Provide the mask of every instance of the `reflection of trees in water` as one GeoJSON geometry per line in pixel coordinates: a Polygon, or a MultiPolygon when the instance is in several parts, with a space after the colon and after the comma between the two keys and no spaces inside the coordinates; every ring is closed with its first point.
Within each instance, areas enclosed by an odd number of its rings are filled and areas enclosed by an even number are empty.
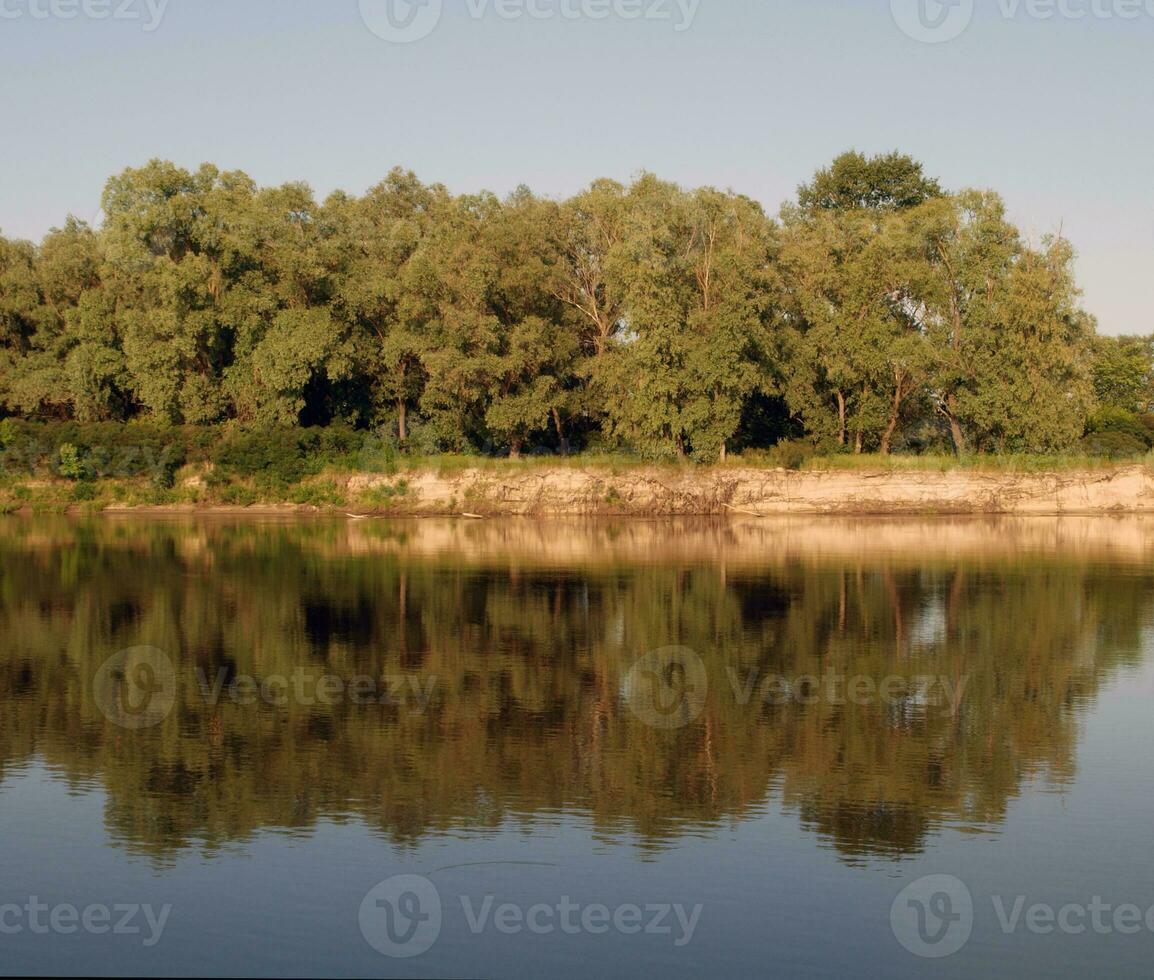
{"type": "Polygon", "coordinates": [[[945,821],[975,828],[996,825],[1027,779],[1072,779],[1077,713],[1116,666],[1137,660],[1150,604],[1150,575],[1064,559],[765,558],[728,571],[706,560],[657,564],[615,561],[562,570],[497,554],[470,565],[393,551],[354,554],[339,527],[11,523],[0,532],[0,698],[0,770],[36,755],[77,782],[98,778],[108,790],[110,830],[129,846],[161,857],[190,844],[219,847],[268,827],[308,830],[319,818],[361,818],[398,841],[579,810],[607,837],[623,833],[653,848],[687,830],[739,819],[776,798],[847,856],[912,854],[945,821]],[[195,678],[198,668],[206,677],[330,672],[345,678],[413,674],[436,681],[432,705],[250,706],[206,703],[195,678]],[[159,728],[121,732],[100,715],[87,692],[96,669],[113,652],[142,643],[164,648],[179,660],[179,704],[159,728]],[[621,703],[624,676],[641,652],[675,644],[700,652],[711,680],[704,712],[690,727],[668,733],[647,728],[621,703]],[[843,676],[943,676],[968,685],[956,712],[943,701],[908,697],[896,703],[798,703],[739,698],[746,679],[843,676]]]}

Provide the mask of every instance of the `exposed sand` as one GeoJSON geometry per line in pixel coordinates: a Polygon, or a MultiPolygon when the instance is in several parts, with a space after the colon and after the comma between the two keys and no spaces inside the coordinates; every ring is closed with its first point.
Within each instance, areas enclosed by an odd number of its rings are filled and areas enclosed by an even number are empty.
{"type": "MultiPolygon", "coordinates": [[[[809,514],[1004,514],[1033,515],[1154,513],[1154,473],[1140,466],[1113,469],[1016,474],[1003,472],[951,471],[860,471],[798,472],[744,468],[684,469],[634,469],[615,474],[605,469],[564,467],[519,470],[469,469],[443,475],[430,470],[406,475],[410,493],[390,512],[416,514],[473,513],[481,515],[617,515],[682,516],[809,514]]],[[[396,483],[396,478],[360,475],[348,479],[351,492],[396,483]]]]}

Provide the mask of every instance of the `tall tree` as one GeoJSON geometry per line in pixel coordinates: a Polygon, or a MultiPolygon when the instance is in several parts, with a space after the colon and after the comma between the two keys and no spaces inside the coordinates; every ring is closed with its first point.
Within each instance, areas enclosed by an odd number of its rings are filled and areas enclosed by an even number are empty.
{"type": "Polygon", "coordinates": [[[818,171],[810,183],[801,185],[798,190],[798,203],[803,211],[901,210],[914,207],[944,194],[938,181],[925,175],[923,165],[910,157],[897,152],[869,157],[852,150],[838,156],[829,167],[818,171]]]}

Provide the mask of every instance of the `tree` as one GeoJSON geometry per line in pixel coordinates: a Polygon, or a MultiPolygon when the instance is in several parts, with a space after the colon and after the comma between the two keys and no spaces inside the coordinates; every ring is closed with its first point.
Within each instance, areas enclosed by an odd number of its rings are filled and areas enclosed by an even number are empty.
{"type": "Polygon", "coordinates": [[[1154,400],[1154,344],[1150,338],[1138,337],[1096,337],[1094,345],[1093,382],[1097,402],[1103,407],[1124,409],[1129,412],[1142,413],[1148,412],[1154,400]]]}
{"type": "Polygon", "coordinates": [[[944,194],[938,181],[924,176],[923,165],[908,156],[895,152],[868,158],[859,152],[851,150],[838,156],[829,167],[818,171],[810,183],[801,185],[798,190],[798,204],[805,212],[824,211],[843,212],[858,209],[885,211],[912,208],[944,194]]]}
{"type": "Polygon", "coordinates": [[[771,265],[773,228],[760,207],[748,199],[707,188],[690,194],[646,175],[633,189],[634,207],[630,224],[624,321],[627,329],[613,344],[607,376],[615,396],[609,407],[610,431],[620,439],[651,455],[689,455],[706,461],[722,458],[739,426],[746,401],[755,391],[771,389],[775,290],[771,265]]]}
{"type": "Polygon", "coordinates": [[[919,303],[914,286],[918,248],[908,217],[909,209],[941,194],[937,182],[923,177],[921,164],[895,154],[870,160],[851,152],[840,157],[799,191],[799,208],[785,208],[786,242],[781,261],[791,300],[786,334],[791,366],[786,383],[787,402],[819,438],[862,452],[867,446],[888,454],[903,418],[922,387],[928,371],[929,351],[916,316],[919,303]]]}
{"type": "Polygon", "coordinates": [[[375,431],[411,449],[498,453],[615,443],[647,456],[714,460],[791,435],[855,453],[950,441],[956,452],[1065,451],[1088,428],[1143,426],[1134,415],[1154,403],[1150,342],[1096,338],[1094,322],[1080,307],[1069,244],[1057,237],[1033,247],[1022,240],[996,193],[969,191],[950,196],[910,157],[849,152],[815,175],[775,223],[748,197],[707,187],[688,191],[645,173],[628,185],[600,179],[567,201],[544,200],[523,187],[502,201],[491,194],[455,195],[399,169],[361,196],[336,192],[320,204],[303,182],[261,189],[247,175],[206,164],[190,171],[159,159],[109,179],[103,198],[106,221],[98,230],[72,218],[37,244],[0,239],[0,412],[30,419],[276,427],[342,424],[375,431]]]}
{"type": "Polygon", "coordinates": [[[1081,432],[1089,402],[1089,346],[1094,324],[1080,308],[1072,271],[1073,252],[1064,240],[1048,240],[1040,251],[1028,249],[1005,217],[1004,203],[992,192],[969,191],[952,198],[926,204],[917,214],[925,244],[922,323],[935,353],[931,395],[937,411],[948,424],[956,452],[963,453],[972,442],[978,449],[1000,451],[1010,448],[1037,451],[1067,449],[1081,432]]]}
{"type": "Polygon", "coordinates": [[[448,194],[442,186],[425,187],[412,173],[397,169],[360,199],[333,197],[326,205],[340,227],[345,253],[335,297],[341,313],[351,322],[358,376],[368,390],[366,415],[373,424],[395,423],[398,441],[405,445],[409,435],[409,415],[421,399],[426,377],[421,355],[426,339],[426,305],[420,293],[420,280],[412,274],[411,262],[424,243],[428,241],[441,214],[446,210],[448,194]]]}

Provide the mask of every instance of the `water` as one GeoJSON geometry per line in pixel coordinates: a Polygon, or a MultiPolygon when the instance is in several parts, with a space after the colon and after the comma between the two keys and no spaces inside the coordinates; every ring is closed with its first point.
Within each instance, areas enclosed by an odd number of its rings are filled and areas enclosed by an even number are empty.
{"type": "Polygon", "coordinates": [[[6,519],[0,527],[0,965],[4,974],[443,976],[694,976],[723,970],[791,975],[1022,975],[1147,973],[1154,948],[1154,792],[1153,523],[1139,520],[616,522],[155,521],[139,519],[6,519]]]}

